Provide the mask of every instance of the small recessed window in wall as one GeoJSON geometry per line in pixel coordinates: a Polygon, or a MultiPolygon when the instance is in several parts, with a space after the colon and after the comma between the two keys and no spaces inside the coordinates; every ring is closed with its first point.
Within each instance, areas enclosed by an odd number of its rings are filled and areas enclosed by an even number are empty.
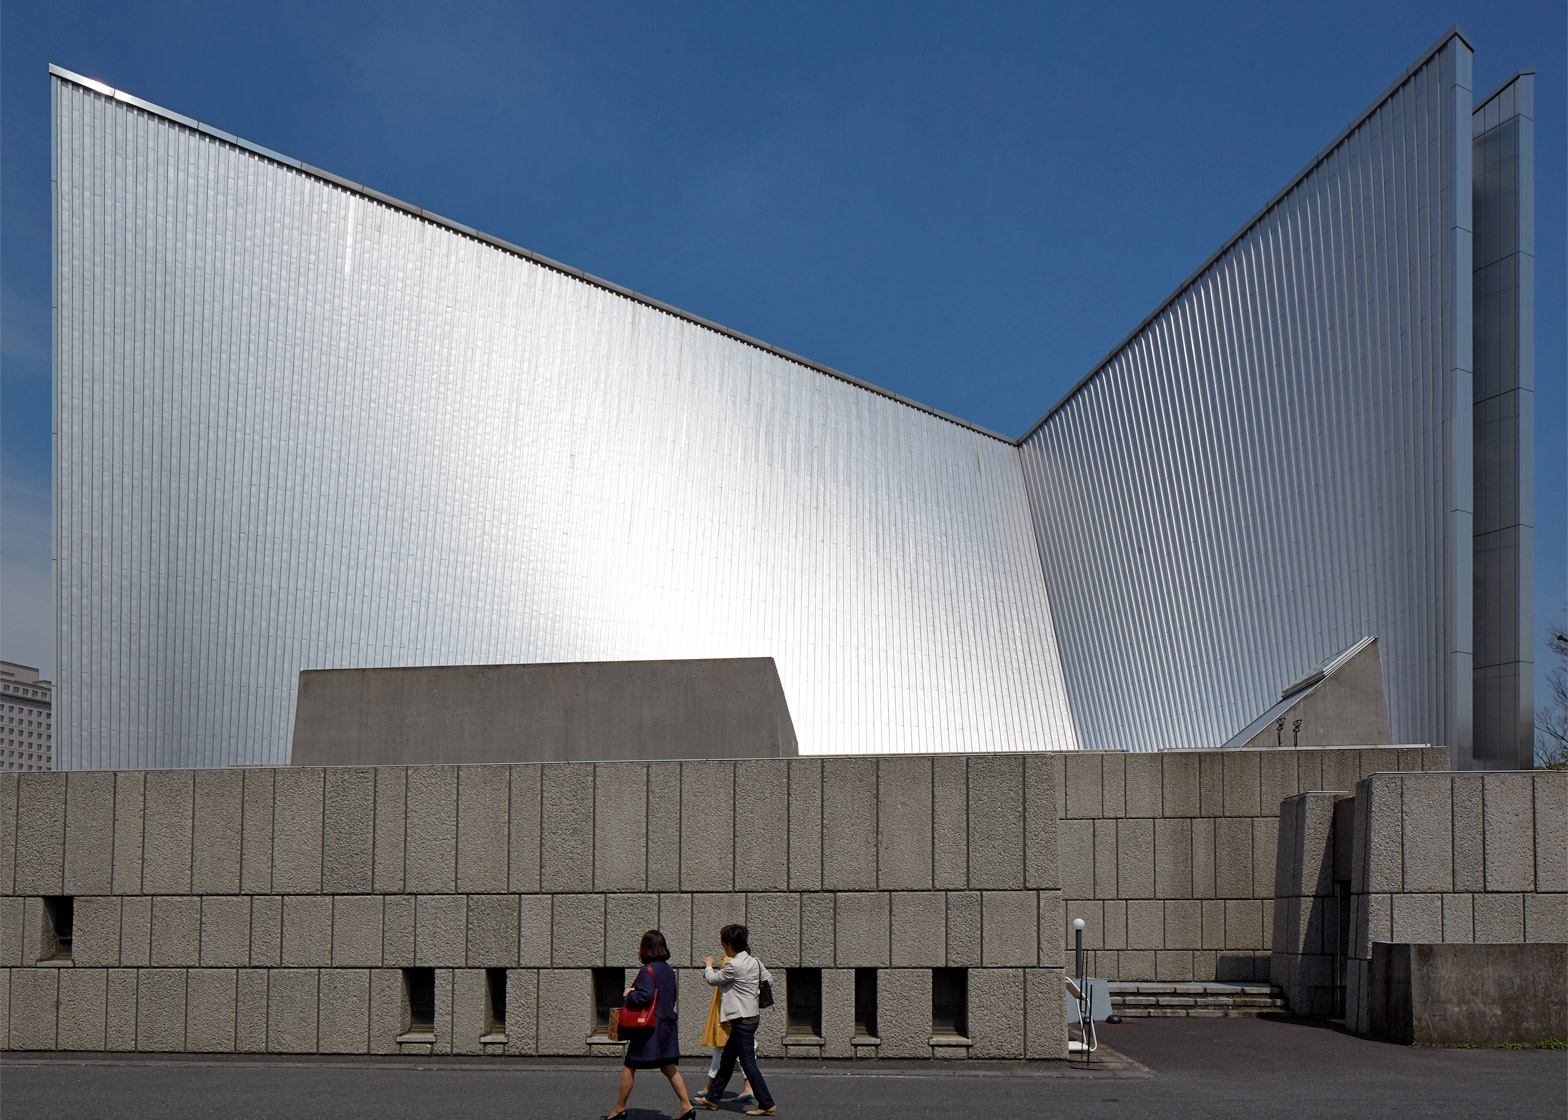
{"type": "Polygon", "coordinates": [[[404,1035],[433,1036],[435,1019],[434,968],[406,968],[402,970],[408,1014],[404,1035]]]}
{"type": "Polygon", "coordinates": [[[938,968],[932,970],[932,1035],[936,1038],[968,1038],[967,1015],[968,998],[967,981],[967,969],[957,968],[938,968]]]}
{"type": "Polygon", "coordinates": [[[506,1009],[507,987],[507,970],[503,968],[487,968],[485,972],[486,982],[486,1028],[484,1039],[505,1042],[507,1013],[506,1009]]]}
{"type": "Polygon", "coordinates": [[[877,984],[878,974],[876,968],[855,968],[854,1014],[854,1036],[858,1038],[878,1038],[877,1019],[877,984]]]}
{"type": "Polygon", "coordinates": [[[69,895],[43,898],[44,914],[46,926],[42,947],[43,951],[42,960],[67,961],[72,960],[72,947],[74,931],[74,898],[69,895]]]}
{"type": "Polygon", "coordinates": [[[625,987],[625,970],[621,968],[595,968],[593,972],[594,996],[594,1024],[592,1034],[596,1036],[607,1035],[612,1016],[617,1013],[623,1002],[625,987]]]}
{"type": "Polygon", "coordinates": [[[786,972],[787,1006],[786,1038],[821,1038],[821,970],[816,968],[788,968],[786,972]]]}

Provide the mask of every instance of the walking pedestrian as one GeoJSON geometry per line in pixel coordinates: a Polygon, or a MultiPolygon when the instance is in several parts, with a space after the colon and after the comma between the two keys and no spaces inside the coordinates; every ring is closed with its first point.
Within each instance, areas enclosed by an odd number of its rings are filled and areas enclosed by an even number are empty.
{"type": "Polygon", "coordinates": [[[653,1010],[652,1026],[627,1031],[628,1042],[615,1110],[602,1120],[625,1120],[627,1103],[633,1087],[635,1071],[641,1069],[658,1069],[668,1079],[678,1098],[682,1112],[678,1120],[692,1120],[695,1111],[678,1068],[680,1054],[677,1009],[678,979],[668,962],[669,953],[665,937],[659,930],[648,930],[642,937],[638,952],[642,965],[635,982],[624,994],[624,1008],[653,1010]]]}
{"type": "MultiPolygon", "coordinates": [[[[712,1084],[719,1069],[722,1052],[730,1033],[730,1026],[720,1018],[721,1008],[721,989],[715,986],[708,1015],[700,1041],[702,1045],[709,1048],[710,1061],[707,1073],[707,1087],[692,1097],[694,1102],[703,1102],[711,1092],[712,1084]]],[[[748,1080],[743,1085],[742,1093],[734,1099],[736,1104],[754,1104],[756,1099],[748,1080]]],[[[727,954],[721,963],[728,964],[733,958],[727,954]]]]}
{"type": "Polygon", "coordinates": [[[771,976],[763,964],[749,953],[749,932],[744,925],[730,924],[720,930],[720,941],[729,959],[717,969],[712,956],[704,958],[704,979],[720,990],[720,1020],[729,1026],[729,1035],[722,1051],[719,1069],[701,1101],[708,1110],[715,1110],[738,1061],[756,1098],[757,1107],[747,1110],[747,1115],[776,1115],[776,1105],[757,1065],[755,1054],[755,1036],[760,1019],[759,996],[763,982],[771,985],[771,976]]]}

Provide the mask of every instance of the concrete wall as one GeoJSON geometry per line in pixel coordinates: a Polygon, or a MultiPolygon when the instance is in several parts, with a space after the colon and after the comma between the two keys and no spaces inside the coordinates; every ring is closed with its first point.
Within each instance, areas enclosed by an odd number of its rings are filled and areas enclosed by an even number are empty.
{"type": "Polygon", "coordinates": [[[293,765],[397,765],[727,758],[781,758],[799,754],[788,704],[773,658],[721,658],[715,659],[316,670],[300,672],[291,759],[293,765]]]}
{"type": "Polygon", "coordinates": [[[1122,981],[1267,980],[1270,974],[1279,808],[1283,800],[1303,790],[1350,789],[1365,776],[1381,771],[1440,770],[1448,767],[1447,749],[1428,747],[1144,752],[1074,752],[1057,756],[1063,769],[1059,832],[1066,920],[1083,916],[1095,975],[1122,981]]]}
{"type": "Polygon", "coordinates": [[[931,967],[969,970],[972,1057],[1056,1058],[1065,1056],[1056,821],[1057,760],[1047,754],[705,762],[263,769],[0,775],[0,1006],[7,1009],[2,1047],[34,1049],[476,1053],[484,1049],[485,968],[508,969],[506,1054],[589,1054],[592,967],[633,965],[641,931],[657,925],[668,936],[687,994],[683,1041],[695,1053],[710,991],[689,968],[717,947],[718,927],[737,919],[751,925],[754,948],[779,977],[779,1009],[765,1017],[762,1053],[782,1055],[789,967],[822,967],[824,1056],[929,1057],[931,967]],[[400,968],[436,969],[436,1041],[399,1044],[405,1019],[400,968]],[[852,1044],[853,968],[879,969],[880,1047],[852,1044]],[[70,964],[50,965],[45,897],[75,897],[75,940],[70,964]]]}
{"type": "Polygon", "coordinates": [[[1534,1045],[1548,1038],[1563,1039],[1568,1031],[1568,944],[1418,944],[1375,942],[1373,948],[1369,997],[1369,1034],[1402,1044],[1433,1045],[1534,1045]]]}
{"type": "Polygon", "coordinates": [[[1351,912],[1351,949],[1347,980],[1347,1015],[1353,1029],[1364,1034],[1370,1030],[1369,982],[1373,943],[1523,944],[1568,942],[1568,773],[1540,772],[1483,773],[1378,774],[1357,782],[1351,912]]]}
{"type": "MultiPolygon", "coordinates": [[[[683,970],[715,950],[720,925],[746,921],[759,955],[780,974],[780,1009],[764,1023],[763,1053],[782,1055],[789,967],[822,969],[822,1042],[788,1049],[832,1057],[933,1055],[929,1041],[931,968],[970,969],[970,1056],[1052,1058],[1065,1053],[1060,977],[1072,917],[1085,916],[1092,971],[1115,980],[1267,979],[1273,941],[1279,804],[1302,789],[1353,788],[1364,773],[1444,765],[1442,747],[1192,752],[948,755],[683,762],[261,769],[0,775],[0,967],[12,1047],[478,1052],[485,1023],[484,968],[508,969],[510,1024],[502,1053],[589,1054],[593,967],[632,967],[641,931],[662,927],[683,970]],[[405,1016],[399,968],[435,968],[438,1027],[435,1042],[398,1043],[405,1016]],[[856,1046],[852,1034],[854,968],[878,969],[881,1045],[856,1046]],[[45,898],[75,898],[75,944],[69,965],[51,964],[45,898]]],[[[1533,854],[1534,832],[1508,832],[1501,806],[1485,849],[1494,880],[1533,914],[1546,886],[1516,887],[1512,867],[1543,861],[1533,885],[1562,879],[1561,859],[1533,854]]],[[[708,991],[687,971],[686,1043],[695,1049],[708,991]]],[[[1459,782],[1445,773],[1372,778],[1376,791],[1408,781],[1459,782]]],[[[1517,800],[1513,785],[1487,795],[1517,800]]]]}
{"type": "Polygon", "coordinates": [[[1341,1014],[1345,957],[1340,934],[1348,921],[1349,883],[1339,885],[1336,845],[1349,838],[1337,836],[1336,807],[1342,802],[1355,802],[1348,792],[1311,791],[1295,795],[1282,803],[1276,853],[1275,890],[1269,979],[1280,988],[1287,1007],[1298,1015],[1333,1018],[1341,1014]]]}

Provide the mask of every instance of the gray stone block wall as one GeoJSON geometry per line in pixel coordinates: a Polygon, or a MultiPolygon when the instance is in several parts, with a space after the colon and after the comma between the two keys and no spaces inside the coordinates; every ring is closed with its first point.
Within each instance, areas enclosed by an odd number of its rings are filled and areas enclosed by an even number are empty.
{"type": "MultiPolygon", "coordinates": [[[[764,1052],[857,1056],[1063,1056],[1061,981],[1072,917],[1085,917],[1094,973],[1114,979],[1263,979],[1277,938],[1278,804],[1301,790],[1350,788],[1370,773],[1446,766],[1443,750],[1393,749],[964,756],[6,775],[0,793],[0,958],[7,1046],[72,1047],[96,1042],[100,1048],[296,1052],[590,1054],[593,967],[632,968],[641,930],[663,928],[686,987],[693,1046],[709,994],[695,969],[728,920],[751,925],[755,949],[781,977],[780,1006],[761,1036],[764,1052]],[[930,968],[971,969],[971,1046],[930,1046],[930,968]],[[823,969],[822,1042],[784,1039],[787,969],[823,969]],[[44,897],[70,891],[77,887],[73,962],[40,966],[44,897]],[[404,1038],[409,1013],[403,968],[433,969],[437,1026],[434,1040],[404,1038]],[[853,1039],[853,968],[878,969],[881,1043],[853,1039]],[[483,1042],[488,968],[507,971],[506,1041],[483,1042]]],[[[1535,842],[1523,857],[1470,842],[1475,822],[1510,814],[1517,842],[1519,788],[1455,785],[1447,862],[1435,853],[1443,832],[1424,833],[1423,787],[1410,793],[1411,854],[1366,909],[1366,928],[1464,930],[1471,939],[1560,926],[1568,858],[1535,842]]],[[[1560,813],[1562,792],[1549,783],[1528,793],[1532,821],[1560,813]]]]}
{"type": "Polygon", "coordinates": [[[1429,747],[1370,747],[1130,753],[1078,752],[1049,756],[1057,769],[1056,793],[1060,818],[1056,831],[1063,901],[1063,945],[1073,948],[1071,920],[1082,917],[1091,973],[1117,981],[1267,981],[1270,976],[1280,804],[1303,791],[1354,789],[1358,781],[1373,773],[1444,770],[1449,764],[1447,750],[1429,747]]]}
{"type": "Polygon", "coordinates": [[[764,1054],[784,1055],[789,971],[803,966],[823,970],[823,1036],[817,1045],[787,1049],[835,1057],[930,1056],[930,968],[971,968],[971,1046],[942,1049],[943,1055],[1061,1057],[1063,1050],[1056,760],[1040,755],[762,760],[732,762],[553,764],[9,775],[0,793],[5,892],[0,893],[0,961],[8,1047],[211,1052],[588,1054],[605,1046],[592,1040],[592,968],[633,969],[642,930],[663,928],[688,991],[685,1033],[699,1033],[710,994],[696,966],[719,950],[717,928],[733,920],[751,926],[754,949],[779,976],[780,1004],[760,1036],[764,1054]],[[874,1043],[853,1036],[854,968],[877,968],[886,1038],[874,1043]],[[47,964],[44,898],[67,892],[75,899],[73,960],[47,964]],[[435,1037],[409,1037],[405,969],[433,970],[435,1037]],[[490,1035],[485,969],[507,972],[505,1038],[490,1035]]]}
{"type": "Polygon", "coordinates": [[[1373,943],[1568,943],[1568,772],[1521,772],[1378,774],[1357,782],[1351,909],[1351,935],[1346,987],[1346,1018],[1358,1033],[1370,1032],[1369,986],[1373,943]]]}

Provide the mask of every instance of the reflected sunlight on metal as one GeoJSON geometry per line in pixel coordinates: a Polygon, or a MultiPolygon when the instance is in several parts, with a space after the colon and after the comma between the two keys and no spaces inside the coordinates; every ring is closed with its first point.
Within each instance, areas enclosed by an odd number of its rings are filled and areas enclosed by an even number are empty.
{"type": "Polygon", "coordinates": [[[57,565],[62,736],[70,767],[184,766],[287,761],[297,671],[305,668],[770,655],[777,660],[803,753],[1057,749],[1076,746],[1015,446],[501,248],[60,76],[55,82],[58,268],[57,565]]]}

